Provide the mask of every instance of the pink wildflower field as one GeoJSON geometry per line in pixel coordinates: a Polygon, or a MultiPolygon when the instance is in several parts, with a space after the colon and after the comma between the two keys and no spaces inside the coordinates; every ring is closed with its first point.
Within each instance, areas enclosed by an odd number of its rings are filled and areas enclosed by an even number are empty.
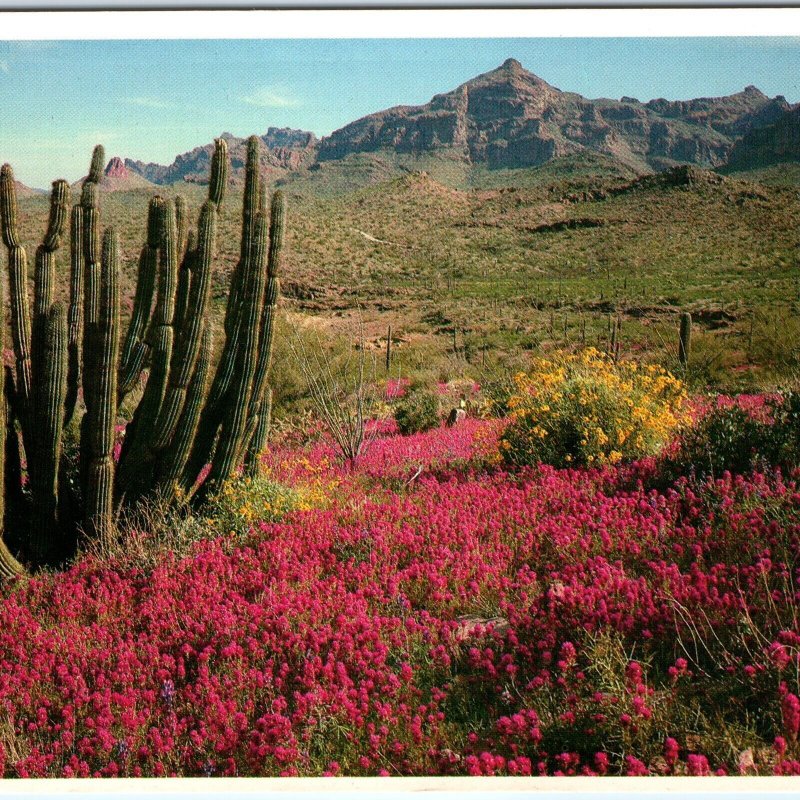
{"type": "Polygon", "coordinates": [[[40,575],[5,587],[0,605],[0,772],[6,777],[324,775],[622,775],[800,774],[800,632],[797,579],[800,544],[800,476],[774,471],[648,489],[652,463],[567,471],[544,467],[505,471],[495,459],[501,422],[469,419],[459,426],[403,437],[385,424],[353,470],[340,467],[330,444],[275,445],[266,459],[268,476],[289,486],[312,487],[316,501],[276,522],[253,525],[246,535],[223,535],[199,541],[185,558],[166,554],[154,569],[88,556],[65,572],[40,575]]]}

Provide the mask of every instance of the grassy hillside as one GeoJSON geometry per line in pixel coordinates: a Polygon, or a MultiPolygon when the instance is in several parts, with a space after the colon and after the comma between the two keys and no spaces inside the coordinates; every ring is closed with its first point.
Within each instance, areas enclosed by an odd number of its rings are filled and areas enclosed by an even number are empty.
{"type": "Polygon", "coordinates": [[[437,182],[456,189],[519,187],[529,188],[544,187],[561,180],[585,180],[615,178],[634,179],[639,173],[628,165],[610,156],[588,150],[554,159],[538,167],[507,169],[492,169],[482,164],[471,164],[454,149],[443,149],[433,154],[416,155],[400,153],[385,148],[369,153],[355,153],[333,161],[321,161],[309,168],[298,170],[277,182],[283,188],[291,192],[329,198],[337,197],[416,172],[425,172],[437,182]]]}
{"type": "MultiPolygon", "coordinates": [[[[314,196],[301,180],[286,185],[290,213],[283,289],[285,310],[302,313],[327,330],[348,332],[356,314],[363,320],[369,344],[383,349],[388,325],[392,324],[397,369],[452,368],[454,332],[458,370],[494,365],[511,353],[585,343],[606,346],[610,314],[622,320],[622,354],[645,350],[674,367],[678,314],[689,309],[696,320],[694,380],[716,382],[730,389],[787,381],[797,367],[800,272],[797,261],[800,200],[791,188],[753,183],[696,170],[634,178],[623,173],[588,178],[580,162],[550,166],[526,187],[454,189],[424,173],[407,173],[343,195],[314,196]]],[[[144,228],[148,192],[114,192],[103,196],[103,219],[121,228],[125,278],[122,291],[130,298],[144,228]]],[[[224,301],[228,273],[238,257],[238,222],[241,197],[234,192],[224,203],[214,298],[219,309],[224,301]]],[[[30,261],[46,216],[46,198],[29,197],[19,200],[30,261]]],[[[203,188],[189,185],[181,188],[195,214],[203,195],[203,188]]],[[[68,285],[65,253],[62,290],[68,285]]]]}
{"type": "Polygon", "coordinates": [[[721,168],[719,172],[730,177],[756,182],[768,186],[788,187],[795,188],[800,185],[800,163],[794,162],[787,162],[768,166],[745,169],[735,169],[721,168]]]}

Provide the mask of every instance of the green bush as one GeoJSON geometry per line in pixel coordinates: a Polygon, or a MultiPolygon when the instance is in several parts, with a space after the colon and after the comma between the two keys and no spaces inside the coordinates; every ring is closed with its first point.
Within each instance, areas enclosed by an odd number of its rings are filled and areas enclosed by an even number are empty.
{"type": "Polygon", "coordinates": [[[517,389],[514,374],[508,373],[496,374],[481,382],[481,393],[483,398],[480,409],[481,415],[485,417],[507,417],[510,412],[509,401],[516,393],[517,389]]]}
{"type": "Polygon", "coordinates": [[[112,569],[139,569],[146,572],[163,565],[168,558],[180,559],[188,556],[197,542],[233,534],[223,547],[231,547],[248,535],[253,526],[260,522],[275,522],[291,511],[309,509],[314,500],[306,494],[263,477],[230,479],[211,497],[201,513],[193,513],[188,506],[177,506],[159,497],[147,498],[130,509],[124,509],[118,524],[127,533],[124,538],[110,543],[87,540],[79,557],[89,553],[112,569]]]}
{"type": "Polygon", "coordinates": [[[662,477],[669,481],[685,476],[702,480],[708,476],[717,477],[726,471],[736,474],[746,473],[756,468],[791,467],[800,463],[800,393],[787,392],[774,398],[765,399],[761,414],[747,409],[738,404],[715,406],[692,426],[685,430],[675,451],[664,459],[661,471],[662,477]]]}
{"type": "Polygon", "coordinates": [[[247,533],[251,526],[259,522],[272,522],[277,521],[290,511],[307,507],[298,493],[293,489],[263,477],[245,477],[227,481],[219,491],[211,497],[204,511],[208,523],[220,533],[247,533]]]}
{"type": "Polygon", "coordinates": [[[432,391],[422,388],[412,390],[397,402],[394,409],[394,417],[401,434],[406,435],[426,431],[438,426],[440,422],[440,404],[438,396],[432,391]]]}

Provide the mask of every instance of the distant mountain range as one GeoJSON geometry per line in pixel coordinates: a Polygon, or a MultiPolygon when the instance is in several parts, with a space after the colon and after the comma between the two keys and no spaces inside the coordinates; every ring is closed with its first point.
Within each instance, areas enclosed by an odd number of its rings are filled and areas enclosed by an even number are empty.
{"type": "MultiPolygon", "coordinates": [[[[580,159],[589,162],[601,155],[604,164],[617,162],[621,171],[646,174],[685,164],[709,168],[746,169],[800,158],[800,107],[789,104],[783,96],[769,98],[752,85],[731,96],[675,101],[658,99],[642,102],[634,98],[590,99],[557,89],[522,67],[518,61],[509,59],[501,65],[420,106],[398,106],[363,117],[320,139],[308,131],[271,128],[263,135],[262,166],[269,180],[284,181],[301,173],[307,175],[365,158],[382,159],[381,165],[402,163],[407,170],[418,162],[428,169],[432,163],[455,164],[462,170],[514,170],[538,167],[561,158],[580,159]]],[[[107,189],[206,181],[213,147],[212,142],[178,156],[171,166],[114,158],[107,169],[107,189]]],[[[246,140],[223,132],[229,144],[233,183],[243,180],[246,140]]]]}
{"type": "MultiPolygon", "coordinates": [[[[262,137],[262,166],[268,179],[278,177],[298,168],[313,160],[316,154],[318,141],[313,133],[298,130],[270,128],[262,137]]],[[[137,175],[155,184],[169,184],[181,181],[200,182],[207,181],[211,159],[214,149],[212,142],[179,156],[168,166],[125,159],[124,165],[131,174],[137,175]]],[[[226,132],[220,136],[228,142],[233,179],[243,178],[246,155],[246,139],[236,137],[226,132]]]]}

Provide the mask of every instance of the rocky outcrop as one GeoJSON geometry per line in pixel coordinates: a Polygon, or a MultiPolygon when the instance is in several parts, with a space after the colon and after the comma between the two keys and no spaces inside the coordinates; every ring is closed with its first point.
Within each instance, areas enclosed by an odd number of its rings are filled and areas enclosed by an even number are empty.
{"type": "Polygon", "coordinates": [[[16,180],[14,182],[16,193],[18,198],[47,194],[44,190],[32,188],[16,180]]]}
{"type": "Polygon", "coordinates": [[[109,162],[105,170],[105,177],[114,179],[123,180],[129,178],[129,173],[121,158],[117,157],[113,157],[109,162]]]}
{"type": "MultiPolygon", "coordinates": [[[[102,191],[123,191],[139,189],[152,189],[153,183],[144,177],[128,168],[122,158],[115,156],[110,159],[105,168],[99,186],[102,191]]],[[[72,184],[73,188],[80,188],[85,178],[81,178],[80,180],[72,184]]]]}
{"type": "MultiPolygon", "coordinates": [[[[775,158],[797,151],[797,115],[782,95],[771,99],[753,86],[728,96],[677,101],[660,98],[643,103],[634,97],[588,99],[575,93],[561,91],[522,67],[518,61],[509,58],[499,68],[473,78],[450,92],[436,95],[426,105],[393,107],[358,119],[319,141],[310,131],[271,127],[263,136],[262,167],[267,180],[284,181],[294,170],[327,173],[341,165],[346,170],[348,156],[370,162],[392,174],[400,154],[401,168],[417,157],[457,162],[467,169],[477,165],[491,169],[537,167],[555,159],[569,157],[578,160],[601,157],[617,163],[621,169],[642,175],[686,164],[709,168],[722,167],[730,158],[745,161],[754,154],[764,158],[771,147],[775,158]]],[[[126,160],[122,166],[130,173],[157,184],[206,181],[213,147],[210,143],[177,157],[170,166],[126,160]]],[[[232,163],[231,182],[242,182],[246,141],[225,132],[232,163]]]]}

